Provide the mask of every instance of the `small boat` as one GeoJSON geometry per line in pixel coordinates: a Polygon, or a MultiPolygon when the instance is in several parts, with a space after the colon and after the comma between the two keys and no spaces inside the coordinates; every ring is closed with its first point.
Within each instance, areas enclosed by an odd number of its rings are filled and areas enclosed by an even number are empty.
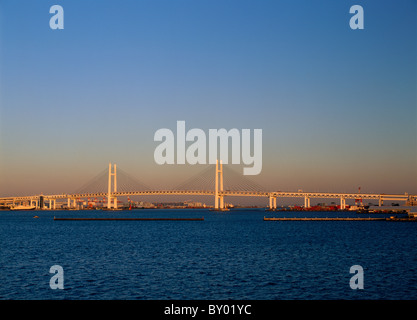
{"type": "Polygon", "coordinates": [[[36,208],[36,206],[20,205],[17,205],[10,207],[10,210],[18,211],[35,210],[36,208]]]}

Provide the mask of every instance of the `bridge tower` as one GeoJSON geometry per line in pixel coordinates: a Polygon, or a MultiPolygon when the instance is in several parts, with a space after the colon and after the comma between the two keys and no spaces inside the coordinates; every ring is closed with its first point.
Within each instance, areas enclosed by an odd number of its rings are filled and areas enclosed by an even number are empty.
{"type": "Polygon", "coordinates": [[[219,191],[222,192],[223,190],[223,171],[222,160],[220,160],[220,164],[219,165],[219,160],[216,160],[216,166],[215,187],[215,204],[214,206],[215,210],[224,210],[224,198],[223,194],[219,196],[219,191]]]}
{"type": "Polygon", "coordinates": [[[114,200],[113,205],[113,209],[117,209],[117,197],[112,197],[111,194],[112,176],[114,177],[113,180],[113,192],[117,192],[117,175],[116,164],[114,164],[114,168],[112,173],[111,163],[109,163],[108,182],[108,191],[107,200],[108,198],[107,208],[109,209],[112,207],[111,200],[114,200]]]}

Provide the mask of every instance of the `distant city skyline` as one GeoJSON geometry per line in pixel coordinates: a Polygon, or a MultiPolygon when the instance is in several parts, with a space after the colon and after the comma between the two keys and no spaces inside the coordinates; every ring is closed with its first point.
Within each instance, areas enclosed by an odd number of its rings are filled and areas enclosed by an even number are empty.
{"type": "Polygon", "coordinates": [[[417,4],[414,0],[394,1],[367,1],[363,3],[365,22],[363,31],[349,28],[349,9],[356,1],[268,1],[222,1],[218,0],[202,1],[103,1],[99,3],[86,1],[4,1],[0,2],[0,196],[63,193],[77,189],[113,162],[148,185],[176,185],[202,170],[205,166],[185,164],[159,165],[154,161],[154,152],[159,143],[154,141],[154,133],[161,128],[176,129],[177,121],[185,121],[187,129],[262,129],[262,173],[250,178],[267,190],[341,192],[357,192],[359,186],[364,193],[417,193],[417,4]],[[54,3],[64,8],[65,26],[64,30],[51,30],[49,9],[54,3]]]}

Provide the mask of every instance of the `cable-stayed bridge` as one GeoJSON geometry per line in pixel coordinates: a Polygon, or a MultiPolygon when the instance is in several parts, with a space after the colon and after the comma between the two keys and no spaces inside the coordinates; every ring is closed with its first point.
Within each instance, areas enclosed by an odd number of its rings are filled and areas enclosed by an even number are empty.
{"type": "Polygon", "coordinates": [[[380,207],[384,201],[391,201],[404,202],[408,205],[417,205],[417,195],[399,194],[340,193],[316,192],[298,192],[268,191],[248,178],[237,173],[220,162],[216,162],[215,168],[210,166],[184,182],[172,188],[151,188],[121,169],[111,165],[75,191],[67,194],[59,194],[5,197],[0,197],[0,205],[13,207],[17,204],[25,203],[30,206],[41,209],[56,209],[56,200],[67,200],[67,208],[72,209],[77,208],[77,202],[82,199],[99,198],[103,199],[104,205],[107,209],[118,209],[118,198],[136,196],[210,196],[214,198],[214,210],[227,210],[225,201],[225,197],[261,197],[269,199],[269,209],[277,209],[277,198],[299,198],[304,199],[304,208],[310,208],[310,199],[335,199],[339,201],[341,210],[346,209],[346,200],[350,199],[371,200],[377,201],[380,207]]]}

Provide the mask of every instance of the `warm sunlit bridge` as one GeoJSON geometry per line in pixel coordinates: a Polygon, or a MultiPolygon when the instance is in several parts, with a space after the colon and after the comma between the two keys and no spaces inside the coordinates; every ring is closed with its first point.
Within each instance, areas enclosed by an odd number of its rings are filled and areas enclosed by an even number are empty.
{"type": "Polygon", "coordinates": [[[261,197],[269,199],[269,209],[277,209],[277,198],[304,198],[304,208],[310,208],[310,199],[335,199],[340,202],[340,209],[346,209],[346,200],[352,199],[369,200],[377,201],[380,207],[384,201],[403,202],[407,205],[417,205],[417,196],[405,194],[384,194],[350,193],[302,192],[266,191],[259,185],[218,163],[214,166],[211,166],[179,185],[171,189],[160,189],[156,190],[148,187],[119,168],[115,164],[108,167],[76,191],[66,194],[59,194],[5,197],[0,197],[0,204],[4,207],[13,207],[19,205],[37,209],[57,209],[56,200],[67,200],[66,209],[73,209],[79,208],[77,203],[82,199],[99,198],[103,208],[112,209],[118,209],[118,198],[138,196],[210,196],[214,198],[213,208],[217,210],[226,210],[225,197],[261,197]]]}

